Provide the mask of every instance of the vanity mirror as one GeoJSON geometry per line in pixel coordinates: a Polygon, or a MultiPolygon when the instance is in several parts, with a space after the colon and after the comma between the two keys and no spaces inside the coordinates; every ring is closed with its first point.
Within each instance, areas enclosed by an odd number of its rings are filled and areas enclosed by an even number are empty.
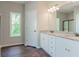
{"type": "Polygon", "coordinates": [[[79,33],[79,2],[71,2],[73,3],[69,3],[65,5],[64,5],[61,7],[60,8],[57,12],[56,10],[56,31],[60,31],[69,32],[74,32],[79,33]]]}

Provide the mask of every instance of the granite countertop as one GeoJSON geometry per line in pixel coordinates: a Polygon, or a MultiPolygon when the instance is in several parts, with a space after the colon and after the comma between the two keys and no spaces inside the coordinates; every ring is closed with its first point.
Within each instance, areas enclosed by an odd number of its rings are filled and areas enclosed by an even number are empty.
{"type": "Polygon", "coordinates": [[[62,32],[53,32],[53,33],[46,31],[48,32],[45,31],[40,32],[43,33],[54,36],[59,37],[60,37],[73,40],[79,41],[79,36],[75,36],[75,34],[74,33],[62,32]]]}

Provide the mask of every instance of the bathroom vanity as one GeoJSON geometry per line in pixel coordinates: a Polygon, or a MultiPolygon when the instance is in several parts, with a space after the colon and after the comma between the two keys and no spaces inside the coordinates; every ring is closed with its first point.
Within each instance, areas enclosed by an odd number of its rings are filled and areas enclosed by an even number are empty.
{"type": "Polygon", "coordinates": [[[75,36],[76,35],[72,33],[60,32],[56,32],[52,33],[48,32],[41,32],[40,35],[40,47],[47,52],[50,56],[55,57],[79,57],[79,37],[75,36]]]}

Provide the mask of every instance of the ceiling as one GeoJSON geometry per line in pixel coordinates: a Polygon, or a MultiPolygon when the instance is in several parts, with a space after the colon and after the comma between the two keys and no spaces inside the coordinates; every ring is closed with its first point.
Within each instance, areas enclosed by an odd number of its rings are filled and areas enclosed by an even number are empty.
{"type": "Polygon", "coordinates": [[[52,6],[56,6],[59,7],[65,4],[69,3],[69,1],[47,1],[47,3],[50,9],[52,6]]]}
{"type": "Polygon", "coordinates": [[[25,4],[27,2],[25,1],[10,1],[16,3],[25,4]]]}
{"type": "Polygon", "coordinates": [[[74,11],[74,7],[79,6],[79,2],[78,1],[76,2],[72,2],[68,4],[62,6],[59,11],[62,12],[66,13],[73,12],[74,11]]]}
{"type": "MultiPolygon", "coordinates": [[[[69,1],[37,1],[40,2],[44,2],[51,6],[54,5],[58,4],[59,5],[60,4],[61,5],[68,2],[69,1]]],[[[23,4],[24,4],[28,1],[11,1],[13,2],[23,4]]],[[[34,2],[34,1],[33,0],[33,2],[34,2]]]]}
{"type": "MultiPolygon", "coordinates": [[[[58,11],[66,13],[69,12],[73,11],[75,6],[79,5],[79,4],[78,0],[77,2],[67,1],[39,1],[37,2],[42,2],[46,3],[48,8],[52,8],[50,7],[55,6],[60,7],[60,10],[58,11]]],[[[28,1],[11,1],[13,2],[23,4],[24,4],[28,1]]],[[[31,2],[32,2],[32,1],[31,0],[31,2]]],[[[33,0],[33,2],[34,2],[34,1],[33,0]]]]}

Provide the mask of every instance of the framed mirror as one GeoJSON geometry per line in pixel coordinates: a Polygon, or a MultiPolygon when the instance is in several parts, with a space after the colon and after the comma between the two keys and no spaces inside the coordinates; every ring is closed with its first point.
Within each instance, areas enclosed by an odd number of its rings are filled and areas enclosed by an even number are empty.
{"type": "Polygon", "coordinates": [[[79,9],[78,5],[79,7],[79,2],[71,2],[73,3],[69,3],[60,7],[58,11],[56,11],[56,31],[60,31],[69,32],[73,32],[78,33],[79,31],[79,25],[78,27],[79,23],[79,9]]]}

